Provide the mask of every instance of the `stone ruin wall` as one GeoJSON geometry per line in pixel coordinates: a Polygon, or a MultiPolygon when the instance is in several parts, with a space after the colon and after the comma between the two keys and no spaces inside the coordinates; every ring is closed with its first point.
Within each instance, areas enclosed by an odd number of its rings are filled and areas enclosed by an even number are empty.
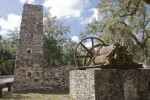
{"type": "MultiPolygon", "coordinates": [[[[26,89],[24,90],[24,87],[18,87],[20,88],[19,91],[30,91],[38,90],[41,89],[39,90],[50,91],[64,90],[68,89],[67,90],[69,89],[69,84],[70,86],[69,81],[69,72],[70,70],[74,70],[76,68],[72,67],[45,67],[44,70],[43,85],[37,88],[38,89],[34,89],[31,87],[30,89],[26,89]]],[[[25,79],[23,78],[29,76],[27,75],[19,79],[20,84],[26,84],[26,82],[23,82],[20,80],[25,79]]],[[[32,73],[31,71],[30,76],[32,73]]]]}
{"type": "Polygon", "coordinates": [[[21,25],[20,34],[19,44],[16,58],[16,62],[14,78],[14,91],[18,91],[33,90],[38,90],[42,88],[43,84],[44,67],[43,64],[43,7],[40,5],[35,5],[25,4],[23,10],[21,25]]]}
{"type": "Polygon", "coordinates": [[[43,65],[43,8],[41,5],[37,5],[25,4],[23,8],[22,20],[21,23],[20,36],[18,50],[17,54],[15,70],[13,87],[14,91],[27,91],[44,90],[48,91],[51,90],[55,90],[69,88],[69,71],[74,68],[70,67],[61,67],[49,68],[45,68],[43,65]]]}
{"type": "Polygon", "coordinates": [[[76,70],[70,71],[70,95],[77,100],[150,100],[150,69],[128,69],[124,70],[110,69],[105,69],[101,70],[76,70]]]}
{"type": "Polygon", "coordinates": [[[74,67],[47,67],[46,69],[45,67],[44,76],[44,89],[45,91],[54,90],[60,90],[69,89],[69,71],[74,69],[74,67]]]}

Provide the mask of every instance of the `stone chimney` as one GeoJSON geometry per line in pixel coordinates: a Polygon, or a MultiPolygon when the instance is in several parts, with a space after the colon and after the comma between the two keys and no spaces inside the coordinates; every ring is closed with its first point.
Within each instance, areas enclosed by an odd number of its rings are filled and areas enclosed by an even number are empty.
{"type": "Polygon", "coordinates": [[[41,5],[37,5],[25,4],[23,8],[22,20],[21,23],[20,36],[18,50],[16,60],[15,70],[14,79],[14,83],[13,88],[14,86],[14,91],[24,91],[37,90],[42,89],[43,85],[44,66],[43,63],[43,8],[41,5]]]}

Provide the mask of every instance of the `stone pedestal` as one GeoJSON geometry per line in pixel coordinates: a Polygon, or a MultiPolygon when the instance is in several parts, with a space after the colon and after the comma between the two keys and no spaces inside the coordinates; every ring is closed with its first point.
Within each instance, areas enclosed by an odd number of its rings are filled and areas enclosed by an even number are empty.
{"type": "Polygon", "coordinates": [[[74,70],[70,71],[70,95],[74,98],[78,100],[150,100],[149,98],[150,92],[150,69],[122,69],[124,70],[118,69],[107,69],[97,70],[91,69],[89,70],[74,70]]]}

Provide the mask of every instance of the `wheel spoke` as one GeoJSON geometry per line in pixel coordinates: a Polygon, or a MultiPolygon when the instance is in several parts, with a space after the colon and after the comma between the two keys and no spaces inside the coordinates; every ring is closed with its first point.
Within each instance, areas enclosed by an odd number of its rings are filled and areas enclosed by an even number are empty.
{"type": "Polygon", "coordinates": [[[93,56],[95,53],[94,46],[94,42],[93,38],[91,38],[92,42],[92,48],[93,56]]]}
{"type": "Polygon", "coordinates": [[[85,45],[81,43],[82,47],[91,54],[93,53],[88,49],[88,48],[84,46],[85,45]]]}
{"type": "Polygon", "coordinates": [[[83,64],[84,67],[86,64],[87,57],[86,59],[85,57],[83,64]]]}
{"type": "Polygon", "coordinates": [[[96,47],[103,46],[103,44],[97,44],[93,47],[96,47]]]}
{"type": "Polygon", "coordinates": [[[88,67],[91,61],[91,57],[88,61],[87,65],[88,67]]]}

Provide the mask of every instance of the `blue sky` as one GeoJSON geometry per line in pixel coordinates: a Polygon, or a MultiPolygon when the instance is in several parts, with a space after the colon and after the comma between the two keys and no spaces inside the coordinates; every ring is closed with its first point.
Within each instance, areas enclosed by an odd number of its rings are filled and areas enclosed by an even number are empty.
{"type": "Polygon", "coordinates": [[[6,32],[7,34],[8,30],[14,30],[15,27],[19,29],[20,29],[20,25],[22,13],[24,3],[31,4],[43,5],[43,10],[45,14],[45,12],[49,12],[53,15],[51,16],[55,16],[65,24],[63,25],[69,25],[71,29],[71,33],[69,36],[75,41],[79,41],[78,38],[80,32],[83,31],[84,31],[86,24],[91,22],[92,18],[98,18],[97,13],[97,9],[95,9],[96,4],[100,1],[98,0],[0,0],[0,24],[1,28],[0,33],[3,37],[7,37],[6,32]]]}

